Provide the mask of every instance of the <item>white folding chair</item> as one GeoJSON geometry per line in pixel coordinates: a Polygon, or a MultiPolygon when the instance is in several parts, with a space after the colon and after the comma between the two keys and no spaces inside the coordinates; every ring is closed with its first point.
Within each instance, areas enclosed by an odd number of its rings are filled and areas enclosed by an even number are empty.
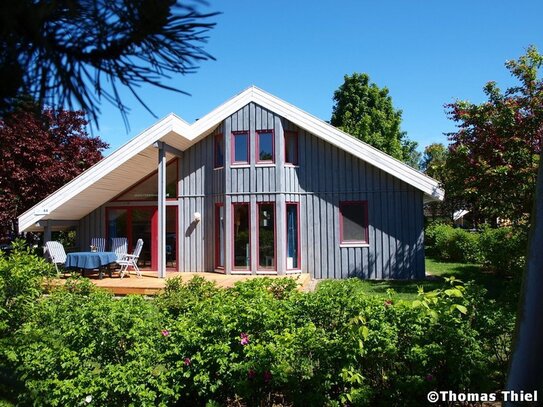
{"type": "Polygon", "coordinates": [[[143,239],[138,239],[136,246],[132,254],[125,254],[123,258],[116,261],[121,267],[120,273],[120,277],[123,278],[125,273],[128,272],[128,268],[131,267],[136,271],[138,277],[141,277],[141,273],[139,268],[137,264],[139,256],[140,256],[143,245],[143,239]]]}
{"type": "Polygon", "coordinates": [[[91,246],[93,246],[97,248],[97,252],[105,252],[106,250],[106,238],[96,237],[91,239],[91,246]]]}
{"type": "Polygon", "coordinates": [[[124,257],[128,252],[128,241],[126,237],[118,237],[114,238],[111,238],[111,251],[116,253],[118,261],[119,260],[120,260],[124,258],[124,257]]]}
{"type": "Polygon", "coordinates": [[[45,245],[47,253],[51,261],[55,266],[57,273],[61,273],[58,266],[60,263],[61,265],[65,264],[66,260],[66,255],[65,250],[63,246],[60,242],[56,241],[47,241],[45,245]]]}

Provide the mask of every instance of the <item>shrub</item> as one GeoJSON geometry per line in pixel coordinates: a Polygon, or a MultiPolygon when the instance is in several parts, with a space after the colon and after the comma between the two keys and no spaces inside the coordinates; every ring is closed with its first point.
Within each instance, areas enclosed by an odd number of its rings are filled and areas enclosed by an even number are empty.
{"type": "Polygon", "coordinates": [[[425,233],[426,243],[428,247],[428,253],[439,260],[472,263],[481,261],[481,255],[479,247],[479,235],[459,228],[455,228],[449,225],[438,223],[428,226],[425,233]]]}
{"type": "MultiPolygon", "coordinates": [[[[116,406],[133,405],[278,405],[311,406],[368,405],[406,406],[423,404],[428,390],[478,391],[501,389],[504,377],[493,371],[502,367],[503,351],[496,357],[496,343],[487,333],[503,321],[477,288],[451,279],[443,289],[429,293],[421,292],[416,302],[401,302],[389,297],[368,296],[364,292],[364,283],[356,279],[322,282],[314,293],[299,293],[291,281],[279,279],[255,279],[224,290],[199,278],[184,282],[177,278],[169,282],[165,293],[154,301],[131,296],[119,300],[76,279],[35,304],[32,316],[14,332],[5,349],[12,367],[24,388],[18,397],[21,404],[74,406],[83,404],[116,406]]],[[[507,325],[502,331],[506,351],[511,327],[507,325]]]]}
{"type": "Polygon", "coordinates": [[[510,227],[492,228],[486,226],[482,231],[480,237],[480,246],[483,259],[486,266],[501,274],[514,275],[520,275],[524,267],[527,244],[527,236],[525,231],[520,229],[514,229],[510,227]]]}

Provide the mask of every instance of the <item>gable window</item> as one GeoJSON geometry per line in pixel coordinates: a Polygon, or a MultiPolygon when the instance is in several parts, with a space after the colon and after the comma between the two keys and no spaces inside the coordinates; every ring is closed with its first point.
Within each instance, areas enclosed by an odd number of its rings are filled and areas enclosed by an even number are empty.
{"type": "Polygon", "coordinates": [[[219,168],[224,166],[224,136],[221,134],[216,134],[214,140],[214,168],[219,168]]]}
{"type": "Polygon", "coordinates": [[[368,244],[368,218],[367,201],[344,201],[339,203],[340,221],[340,240],[341,244],[352,245],[363,245],[368,244]]]}
{"type": "Polygon", "coordinates": [[[257,151],[257,161],[261,163],[269,163],[274,162],[274,146],[273,131],[269,130],[257,131],[257,141],[256,145],[257,151]]]}
{"type": "MultiPolygon", "coordinates": [[[[112,200],[117,201],[156,201],[158,198],[158,177],[157,170],[150,175],[123,192],[112,200]]],[[[177,199],[178,171],[178,160],[175,159],[166,164],[166,199],[177,199]]]]}
{"type": "Polygon", "coordinates": [[[233,132],[232,135],[232,164],[249,164],[249,132],[233,132]]]}
{"type": "Polygon", "coordinates": [[[293,165],[298,165],[298,133],[293,131],[285,131],[285,163],[293,165]]]}

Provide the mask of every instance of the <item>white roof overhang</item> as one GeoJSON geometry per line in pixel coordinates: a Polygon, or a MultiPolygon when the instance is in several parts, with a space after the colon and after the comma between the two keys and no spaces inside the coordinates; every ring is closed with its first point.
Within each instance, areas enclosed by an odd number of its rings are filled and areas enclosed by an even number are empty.
{"type": "Polygon", "coordinates": [[[256,87],[250,87],[191,125],[174,114],[169,115],[135,137],[127,143],[24,213],[19,216],[19,231],[36,229],[39,221],[51,219],[60,220],[78,220],[108,201],[156,169],[158,162],[157,149],[152,146],[160,140],[182,152],[212,132],[220,122],[249,103],[253,102],[283,117],[303,129],[322,139],[417,188],[423,192],[425,202],[443,200],[444,192],[435,180],[363,142],[354,138],[323,121],[280,99],[256,87]]]}

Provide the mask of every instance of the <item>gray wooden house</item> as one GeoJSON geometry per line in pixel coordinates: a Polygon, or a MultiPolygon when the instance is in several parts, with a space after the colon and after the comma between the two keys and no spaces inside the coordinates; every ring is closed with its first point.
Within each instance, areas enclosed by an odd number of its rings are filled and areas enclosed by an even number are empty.
{"type": "Polygon", "coordinates": [[[167,269],[183,272],[214,271],[223,273],[268,274],[310,273],[313,278],[344,278],[352,276],[374,279],[397,279],[420,278],[424,276],[423,219],[423,202],[443,199],[443,193],[436,181],[301,110],[255,87],[250,87],[191,125],[171,113],[19,217],[19,231],[44,231],[46,238],[56,229],[77,228],[80,250],[86,250],[92,237],[127,237],[131,246],[141,237],[144,241],[144,250],[140,259],[143,266],[164,276],[167,269]]]}

